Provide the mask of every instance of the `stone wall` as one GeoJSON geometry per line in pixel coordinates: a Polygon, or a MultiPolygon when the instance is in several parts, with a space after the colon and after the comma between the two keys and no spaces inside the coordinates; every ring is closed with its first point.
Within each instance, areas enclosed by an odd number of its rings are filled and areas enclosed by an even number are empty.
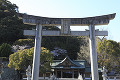
{"type": "Polygon", "coordinates": [[[1,62],[4,64],[3,71],[4,71],[1,76],[2,78],[2,80],[18,80],[17,72],[12,68],[8,68],[8,63],[10,62],[6,61],[1,62]]]}

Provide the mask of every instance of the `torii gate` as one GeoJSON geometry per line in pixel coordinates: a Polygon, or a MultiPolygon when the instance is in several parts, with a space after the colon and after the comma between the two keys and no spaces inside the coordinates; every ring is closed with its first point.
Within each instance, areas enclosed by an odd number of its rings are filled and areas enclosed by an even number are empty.
{"type": "Polygon", "coordinates": [[[36,30],[24,30],[24,35],[35,36],[35,40],[34,55],[33,63],[32,76],[32,80],[38,80],[39,74],[40,57],[41,46],[41,42],[42,36],[89,36],[90,38],[89,37],[90,47],[90,52],[91,66],[92,80],[99,80],[98,69],[97,55],[96,48],[96,40],[95,36],[107,36],[108,34],[108,32],[106,31],[101,31],[95,30],[95,25],[103,25],[108,24],[111,19],[114,19],[116,14],[115,13],[113,14],[106,15],[93,17],[81,18],[54,18],[42,17],[30,15],[18,13],[18,16],[23,19],[23,23],[25,24],[36,25],[36,30]],[[89,26],[89,31],[70,31],[70,26],[89,26]],[[61,26],[61,31],[52,31],[42,30],[42,26],[61,26]]]}

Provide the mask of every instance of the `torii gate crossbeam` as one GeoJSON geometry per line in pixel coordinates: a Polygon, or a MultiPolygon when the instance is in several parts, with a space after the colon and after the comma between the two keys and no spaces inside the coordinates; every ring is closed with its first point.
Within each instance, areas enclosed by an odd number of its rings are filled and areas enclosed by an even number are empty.
{"type": "Polygon", "coordinates": [[[98,69],[97,55],[96,48],[96,41],[95,36],[107,36],[108,34],[108,32],[106,31],[101,31],[95,30],[95,25],[103,25],[108,24],[111,19],[114,19],[115,15],[115,13],[113,14],[106,15],[93,17],[81,18],[55,18],[41,17],[30,15],[18,13],[18,16],[23,19],[23,21],[25,24],[36,25],[36,30],[26,30],[24,31],[24,35],[35,36],[35,41],[34,56],[33,63],[32,76],[32,80],[38,80],[39,74],[40,57],[41,46],[41,42],[42,36],[88,36],[91,38],[89,39],[90,45],[90,52],[91,66],[92,80],[99,80],[98,69]],[[42,31],[42,26],[61,26],[61,31],[42,31]],[[70,26],[89,26],[89,31],[70,31],[70,26]]]}

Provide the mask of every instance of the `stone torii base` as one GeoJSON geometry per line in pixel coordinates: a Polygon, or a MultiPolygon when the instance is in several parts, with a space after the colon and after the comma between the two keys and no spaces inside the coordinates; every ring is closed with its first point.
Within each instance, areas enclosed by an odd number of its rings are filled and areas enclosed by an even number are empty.
{"type": "Polygon", "coordinates": [[[91,66],[92,80],[99,80],[98,69],[97,55],[96,48],[96,41],[95,36],[107,36],[108,34],[108,32],[106,31],[96,31],[95,29],[95,25],[103,25],[108,24],[111,19],[114,19],[115,15],[116,14],[112,14],[100,16],[84,18],[55,18],[41,17],[29,15],[19,13],[18,16],[23,19],[23,21],[25,24],[36,25],[36,30],[26,30],[24,31],[24,35],[35,36],[35,43],[34,54],[33,65],[32,76],[32,80],[38,80],[39,74],[40,57],[41,46],[41,42],[42,36],[88,36],[91,38],[89,39],[90,45],[90,52],[91,66]],[[89,26],[89,31],[70,31],[70,26],[89,26]],[[61,26],[61,31],[44,31],[42,30],[42,26],[61,26]]]}

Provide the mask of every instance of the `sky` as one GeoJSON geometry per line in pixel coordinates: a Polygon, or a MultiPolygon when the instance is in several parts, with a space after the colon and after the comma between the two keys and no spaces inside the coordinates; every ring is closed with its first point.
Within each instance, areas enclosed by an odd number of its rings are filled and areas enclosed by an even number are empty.
{"type": "MultiPolygon", "coordinates": [[[[116,15],[114,19],[109,21],[111,22],[107,25],[97,26],[95,27],[96,29],[108,31],[108,37],[105,38],[112,40],[119,42],[120,42],[120,0],[8,0],[12,3],[16,4],[19,8],[19,12],[22,13],[26,13],[30,15],[40,16],[47,17],[65,18],[80,18],[91,17],[105,15],[109,14],[116,13],[116,15]]],[[[72,25],[71,30],[75,31],[79,31],[83,30],[88,29],[88,26],[73,26],[72,25]]]]}

